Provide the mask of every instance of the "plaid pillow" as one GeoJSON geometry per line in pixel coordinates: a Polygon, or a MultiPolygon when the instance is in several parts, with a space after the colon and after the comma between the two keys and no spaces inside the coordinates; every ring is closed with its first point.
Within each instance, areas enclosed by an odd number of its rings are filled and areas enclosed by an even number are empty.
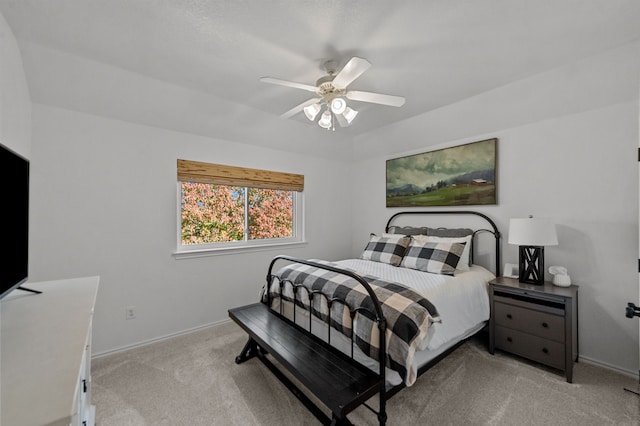
{"type": "Polygon", "coordinates": [[[441,242],[462,243],[466,243],[465,247],[460,260],[456,266],[456,270],[462,272],[470,270],[471,261],[470,255],[471,249],[472,235],[457,238],[441,237],[437,237],[426,235],[420,235],[411,237],[420,243],[429,242],[441,242]]]}
{"type": "Polygon", "coordinates": [[[393,236],[390,235],[382,237],[371,234],[369,242],[362,253],[360,259],[375,261],[390,264],[394,266],[400,265],[400,263],[410,241],[409,237],[401,235],[393,236]]]}
{"type": "Polygon", "coordinates": [[[454,242],[423,242],[412,240],[402,261],[400,266],[426,272],[447,275],[454,275],[456,267],[464,250],[466,243],[454,242]]]}

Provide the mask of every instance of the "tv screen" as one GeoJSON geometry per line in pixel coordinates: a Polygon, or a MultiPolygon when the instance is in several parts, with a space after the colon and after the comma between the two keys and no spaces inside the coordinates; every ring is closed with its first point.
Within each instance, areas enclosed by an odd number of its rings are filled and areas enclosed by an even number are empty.
{"type": "Polygon", "coordinates": [[[0,183],[2,202],[2,213],[0,221],[0,299],[27,280],[28,276],[28,239],[29,209],[29,161],[6,147],[0,144],[0,183]]]}

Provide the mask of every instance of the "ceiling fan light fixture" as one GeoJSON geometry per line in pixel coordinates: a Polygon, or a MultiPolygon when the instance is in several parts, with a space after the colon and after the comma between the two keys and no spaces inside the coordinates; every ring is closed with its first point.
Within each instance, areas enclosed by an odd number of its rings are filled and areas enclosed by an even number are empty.
{"type": "Polygon", "coordinates": [[[328,108],[322,115],[318,123],[319,126],[325,129],[330,129],[332,126],[332,118],[331,113],[328,108]]]}
{"type": "Polygon", "coordinates": [[[347,123],[348,124],[352,124],[350,123],[354,120],[358,113],[359,112],[349,107],[346,107],[342,115],[345,119],[347,123]]]}
{"type": "Polygon", "coordinates": [[[331,101],[331,110],[334,114],[338,115],[343,113],[347,107],[346,101],[342,98],[339,97],[335,98],[331,101]]]}
{"type": "Polygon", "coordinates": [[[306,116],[310,121],[314,121],[321,109],[321,108],[320,104],[316,103],[316,104],[309,105],[307,106],[303,109],[306,116]]]}
{"type": "Polygon", "coordinates": [[[344,65],[342,69],[338,70],[336,61],[326,61],[325,68],[327,74],[316,80],[315,86],[271,77],[262,77],[259,81],[306,91],[313,92],[316,96],[303,102],[280,116],[284,118],[290,118],[302,111],[311,122],[315,122],[322,111],[321,117],[317,122],[320,127],[329,130],[335,130],[337,120],[339,127],[349,126],[358,115],[358,111],[354,110],[348,106],[347,100],[359,102],[363,102],[396,107],[401,107],[405,102],[405,97],[363,91],[352,90],[349,86],[372,65],[366,59],[354,56],[344,65]]]}

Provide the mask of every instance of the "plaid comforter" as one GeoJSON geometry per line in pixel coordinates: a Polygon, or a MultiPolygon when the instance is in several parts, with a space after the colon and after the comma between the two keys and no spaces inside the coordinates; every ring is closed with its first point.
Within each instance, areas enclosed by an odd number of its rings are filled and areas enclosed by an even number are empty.
{"type": "MultiPolygon", "coordinates": [[[[280,269],[275,275],[270,291],[273,301],[280,297],[280,282],[284,284],[282,291],[282,299],[294,303],[292,285],[302,285],[306,290],[298,290],[295,299],[296,305],[309,309],[309,292],[320,291],[328,298],[316,296],[312,298],[311,310],[313,314],[350,338],[354,335],[354,342],[364,353],[379,362],[379,332],[377,324],[374,320],[374,305],[365,288],[353,278],[330,271],[302,264],[291,264],[280,269]],[[349,306],[364,308],[356,314],[352,324],[349,306]],[[327,300],[339,299],[347,304],[333,302],[330,312],[327,300]]],[[[435,307],[426,299],[406,286],[369,276],[362,276],[373,289],[382,306],[383,313],[387,321],[386,343],[387,347],[386,366],[399,373],[407,386],[413,385],[417,377],[417,372],[413,364],[414,354],[427,335],[428,328],[435,322],[440,322],[439,315],[435,307]]],[[[338,267],[329,262],[315,260],[314,262],[338,267]]],[[[262,298],[266,302],[266,294],[262,298]]]]}

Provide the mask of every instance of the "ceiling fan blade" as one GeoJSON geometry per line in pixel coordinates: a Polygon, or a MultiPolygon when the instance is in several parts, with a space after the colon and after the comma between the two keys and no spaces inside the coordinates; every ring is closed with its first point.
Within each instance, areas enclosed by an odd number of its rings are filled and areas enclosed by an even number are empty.
{"type": "Polygon", "coordinates": [[[335,87],[341,89],[345,88],[352,82],[368,69],[371,67],[371,63],[370,63],[365,59],[357,57],[352,57],[348,62],[342,69],[335,77],[332,82],[335,87]]]}
{"type": "Polygon", "coordinates": [[[281,117],[285,118],[289,118],[297,114],[303,110],[306,106],[322,101],[322,99],[320,98],[312,98],[298,105],[281,115],[281,117]]]}
{"type": "Polygon", "coordinates": [[[349,91],[346,93],[346,97],[351,100],[373,103],[397,107],[404,105],[405,101],[404,97],[382,94],[369,92],[357,91],[349,91]]]}
{"type": "Polygon", "coordinates": [[[314,86],[306,84],[289,81],[268,77],[262,77],[259,81],[266,83],[279,85],[289,87],[300,89],[316,93],[318,89],[314,86]]]}

